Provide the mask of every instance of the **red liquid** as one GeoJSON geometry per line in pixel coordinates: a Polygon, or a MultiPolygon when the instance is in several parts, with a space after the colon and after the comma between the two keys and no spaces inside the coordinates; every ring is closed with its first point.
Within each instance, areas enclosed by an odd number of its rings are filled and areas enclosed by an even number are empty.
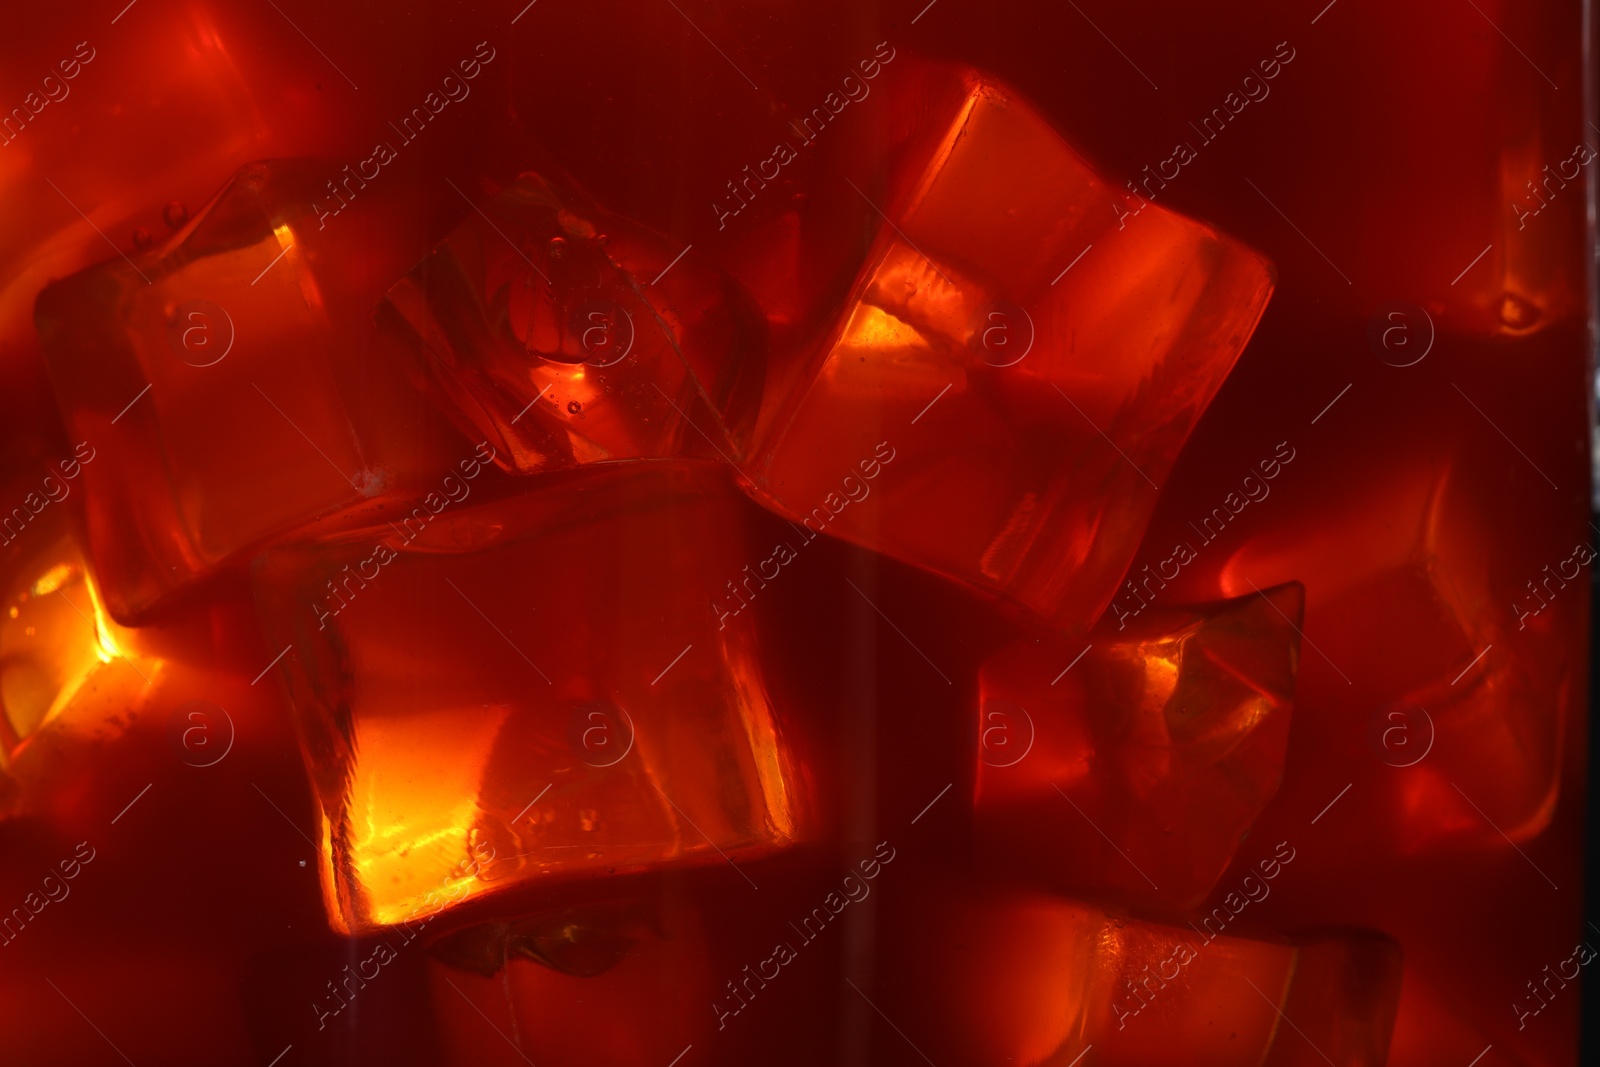
{"type": "Polygon", "coordinates": [[[1374,13],[1355,4],[1136,7],[546,4],[226,8],[198,0],[143,0],[120,11],[17,13],[0,36],[0,413],[0,1062],[716,1064],[1575,1064],[1581,983],[1600,937],[1581,922],[1590,566],[1584,190],[1597,140],[1584,123],[1579,13],[1493,2],[1374,13]]]}

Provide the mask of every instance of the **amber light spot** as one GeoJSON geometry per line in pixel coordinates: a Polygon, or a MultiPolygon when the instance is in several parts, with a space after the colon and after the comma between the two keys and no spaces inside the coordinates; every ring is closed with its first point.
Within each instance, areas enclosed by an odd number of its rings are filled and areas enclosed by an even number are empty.
{"type": "MultiPolygon", "coordinates": [[[[43,727],[65,714],[99,670],[130,655],[119,644],[116,625],[110,620],[78,550],[69,538],[62,536],[42,544],[5,593],[6,611],[0,622],[0,748],[0,762],[9,763],[43,727]]],[[[151,670],[147,663],[140,674],[147,677],[151,670]]],[[[135,678],[135,684],[142,689],[145,683],[135,678]]]]}

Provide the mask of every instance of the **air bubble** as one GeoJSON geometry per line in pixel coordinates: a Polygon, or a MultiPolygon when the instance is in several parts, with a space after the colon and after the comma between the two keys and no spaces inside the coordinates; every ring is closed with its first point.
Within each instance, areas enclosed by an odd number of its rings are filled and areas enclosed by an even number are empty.
{"type": "Polygon", "coordinates": [[[182,202],[174,200],[168,203],[163,210],[163,218],[169,228],[175,230],[181,227],[188,219],[188,211],[182,202]]]}

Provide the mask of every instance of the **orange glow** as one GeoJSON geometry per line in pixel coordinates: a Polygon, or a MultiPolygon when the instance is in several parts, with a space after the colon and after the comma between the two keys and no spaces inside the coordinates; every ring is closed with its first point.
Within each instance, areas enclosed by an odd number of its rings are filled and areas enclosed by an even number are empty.
{"type": "Polygon", "coordinates": [[[68,712],[80,691],[100,672],[121,659],[148,679],[159,667],[159,661],[130,655],[120,646],[117,626],[109,619],[79,549],[55,517],[45,517],[41,529],[28,531],[30,551],[3,591],[5,609],[0,628],[0,767],[17,758],[29,740],[68,712]]]}
{"type": "Polygon", "coordinates": [[[402,922],[439,911],[448,901],[461,899],[478,878],[475,866],[463,875],[463,862],[470,862],[470,836],[479,814],[478,793],[498,734],[511,708],[501,707],[442,708],[395,718],[365,718],[358,723],[355,743],[361,753],[350,788],[350,863],[374,920],[385,925],[402,922]]]}
{"type": "Polygon", "coordinates": [[[407,545],[387,526],[316,547],[272,553],[259,587],[271,626],[288,641],[333,640],[286,659],[286,666],[336,656],[338,684],[298,680],[299,710],[312,736],[326,736],[335,714],[350,717],[343,737],[315,750],[338,760],[318,770],[337,924],[359,932],[406,922],[521,883],[722,862],[724,858],[769,854],[806,837],[806,803],[795,787],[800,771],[785,750],[748,626],[719,627],[703,594],[740,552],[738,499],[722,480],[694,464],[649,464],[588,476],[584,498],[539,494],[445,512],[407,545]],[[326,631],[301,624],[353,553],[369,557],[378,539],[397,551],[371,580],[346,585],[325,616],[326,631]],[[474,546],[472,534],[488,528],[503,536],[474,546]],[[653,532],[643,541],[629,521],[643,517],[653,532]],[[591,640],[596,632],[615,635],[615,645],[591,640]]]}

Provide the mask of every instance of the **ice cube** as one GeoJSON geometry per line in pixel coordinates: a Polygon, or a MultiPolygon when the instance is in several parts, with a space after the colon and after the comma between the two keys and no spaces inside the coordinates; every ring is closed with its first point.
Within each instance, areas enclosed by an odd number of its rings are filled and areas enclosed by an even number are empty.
{"type": "Polygon", "coordinates": [[[1018,645],[985,663],[980,678],[976,804],[980,848],[995,866],[1022,868],[1053,887],[1176,909],[1192,908],[1207,896],[1282,778],[1299,650],[1303,591],[1291,584],[1227,602],[1150,611],[1123,627],[1108,620],[1088,635],[1088,644],[1052,641],[1018,645]]]}
{"type": "Polygon", "coordinates": [[[35,320],[71,436],[99,450],[102,458],[84,470],[89,547],[114,617],[140,622],[167,599],[265,540],[339,513],[371,513],[423,492],[469,448],[405,381],[394,352],[375,336],[370,317],[382,292],[427,246],[422,210],[399,174],[382,174],[359,190],[348,177],[340,188],[353,199],[332,218],[334,164],[277,161],[244,166],[215,199],[164,244],[132,261],[119,257],[52,285],[39,296],[35,320]]]}
{"type": "Polygon", "coordinates": [[[272,550],[256,569],[258,599],[273,644],[294,648],[284,661],[322,811],[325,884],[334,921],[354,931],[403,922],[529,880],[587,878],[687,864],[723,863],[775,851],[804,836],[807,807],[756,658],[752,617],[720,617],[711,604],[718,586],[744,560],[742,501],[714,464],[649,462],[568,474],[537,493],[410,518],[322,543],[272,550]]]}
{"type": "Polygon", "coordinates": [[[1081,902],[1031,892],[962,887],[931,878],[883,913],[886,931],[875,984],[861,988],[898,1030],[876,1025],[873,1062],[887,1064],[923,1062],[911,1047],[940,1050],[940,1065],[1011,1063],[1071,1067],[1089,1047],[1092,1063],[1132,1067],[1174,1061],[1210,1067],[1235,1067],[1239,1064],[1382,1064],[1393,1029],[1401,977],[1400,947],[1381,934],[1357,930],[1326,931],[1293,938],[1208,933],[1189,925],[1163,925],[1124,917],[1081,902]]]}
{"type": "Polygon", "coordinates": [[[470,436],[490,440],[505,468],[522,474],[556,470],[609,460],[721,454],[737,464],[759,403],[765,341],[761,313],[734,283],[688,249],[601,209],[561,179],[527,172],[474,213],[389,292],[383,316],[416,351],[419,376],[470,436]]]}
{"type": "Polygon", "coordinates": [[[970,72],[943,71],[917,80],[903,111],[921,117],[924,134],[904,137],[889,167],[889,189],[857,188],[883,215],[850,294],[797,386],[775,403],[748,473],[758,499],[793,519],[1009,599],[1072,630],[1086,629],[1106,605],[1148,521],[1158,490],[1185,439],[1249,338],[1272,290],[1272,269],[1261,257],[1208,227],[1152,204],[1139,205],[1107,182],[1024,100],[992,80],[970,72]],[[897,456],[870,499],[841,507],[859,464],[883,444],[897,456]]]}
{"type": "Polygon", "coordinates": [[[1316,505],[1249,539],[1225,562],[1219,583],[1229,594],[1299,575],[1309,595],[1307,667],[1314,658],[1319,683],[1307,694],[1306,743],[1316,745],[1318,777],[1302,777],[1308,816],[1348,783],[1354,808],[1368,818],[1340,818],[1330,828],[1367,854],[1377,850],[1411,855],[1462,846],[1499,848],[1535,836],[1551,819],[1559,784],[1564,711],[1573,698],[1575,658],[1568,635],[1584,608],[1591,551],[1582,525],[1553,517],[1531,537],[1495,518],[1510,499],[1531,515],[1548,508],[1543,484],[1515,496],[1503,487],[1489,493],[1477,449],[1461,449],[1443,460],[1438,453],[1395,456],[1382,471],[1319,483],[1316,505]]]}

